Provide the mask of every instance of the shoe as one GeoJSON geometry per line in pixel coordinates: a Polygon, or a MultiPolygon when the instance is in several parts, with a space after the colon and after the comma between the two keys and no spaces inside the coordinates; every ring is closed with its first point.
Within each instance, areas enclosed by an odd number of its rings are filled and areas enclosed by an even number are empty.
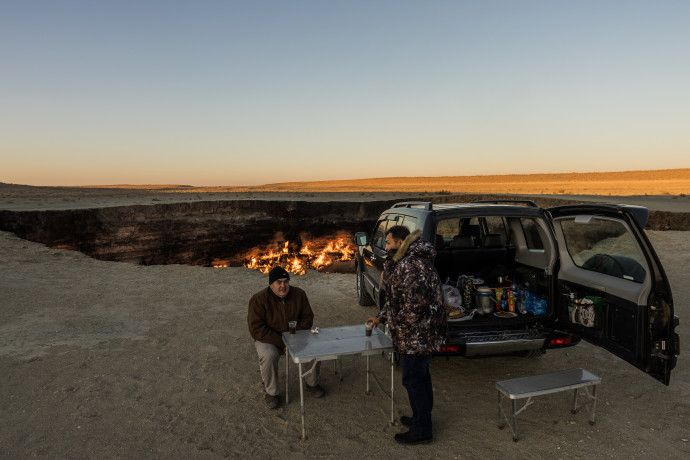
{"type": "Polygon", "coordinates": [[[412,425],[412,417],[406,416],[401,416],[400,419],[400,423],[405,426],[407,427],[411,427],[412,425]]]}
{"type": "Polygon", "coordinates": [[[265,399],[266,407],[270,409],[276,409],[279,407],[280,403],[280,399],[278,395],[273,396],[266,393],[265,395],[265,399]]]}
{"type": "Polygon", "coordinates": [[[313,386],[306,385],[307,392],[309,392],[313,396],[317,398],[322,398],[325,394],[325,392],[323,388],[318,384],[317,384],[313,386]]]}
{"type": "Polygon", "coordinates": [[[395,436],[395,441],[404,444],[413,445],[426,443],[430,443],[434,440],[432,436],[424,437],[419,436],[415,434],[410,431],[406,432],[397,434],[395,436]]]}

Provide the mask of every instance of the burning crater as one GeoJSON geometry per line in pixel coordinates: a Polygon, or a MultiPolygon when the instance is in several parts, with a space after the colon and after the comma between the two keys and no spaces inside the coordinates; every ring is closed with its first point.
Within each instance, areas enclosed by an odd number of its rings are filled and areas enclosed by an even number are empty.
{"type": "MultiPolygon", "coordinates": [[[[240,256],[242,266],[268,273],[273,266],[281,266],[291,273],[298,274],[304,274],[308,269],[329,272],[353,272],[356,248],[351,241],[351,236],[340,231],[336,236],[316,238],[306,233],[301,234],[298,238],[289,241],[282,235],[277,235],[273,243],[253,248],[240,256]]],[[[237,261],[216,259],[212,263],[212,267],[222,267],[237,266],[237,261]]]]}
{"type": "Polygon", "coordinates": [[[352,242],[353,232],[370,229],[381,211],[393,203],[388,201],[355,202],[263,201],[236,200],[232,201],[207,201],[51,211],[0,211],[0,230],[13,232],[20,237],[56,248],[76,250],[100,260],[126,262],[148,265],[157,264],[186,264],[213,267],[250,267],[266,272],[274,265],[282,266],[292,273],[301,274],[310,269],[331,272],[349,272],[353,270],[355,248],[352,242]]]}
{"type": "MultiPolygon", "coordinates": [[[[278,264],[293,273],[303,273],[308,269],[336,272],[350,271],[354,268],[352,236],[355,232],[372,228],[381,211],[404,199],[393,200],[363,201],[293,201],[243,200],[203,201],[63,210],[25,211],[0,210],[0,230],[13,232],[19,237],[55,248],[76,250],[97,259],[150,265],[157,264],[187,264],[211,267],[250,267],[265,271],[278,264]]],[[[688,213],[672,213],[657,211],[651,213],[646,228],[654,230],[687,230],[690,219],[688,213]]],[[[489,196],[464,196],[465,201],[480,199],[506,199],[511,197],[489,196]]],[[[458,196],[435,197],[434,202],[458,201],[458,196]]],[[[541,199],[541,206],[567,204],[556,200],[546,201],[541,199]]],[[[406,200],[430,200],[426,197],[406,200]]]]}

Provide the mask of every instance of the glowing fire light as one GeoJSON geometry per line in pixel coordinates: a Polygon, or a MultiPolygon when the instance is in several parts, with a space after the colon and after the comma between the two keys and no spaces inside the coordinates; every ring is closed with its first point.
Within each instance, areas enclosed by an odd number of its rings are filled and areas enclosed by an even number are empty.
{"type": "Polygon", "coordinates": [[[298,274],[305,274],[307,269],[323,269],[336,262],[349,261],[354,259],[355,249],[345,238],[337,238],[327,241],[323,245],[313,241],[304,243],[299,249],[291,250],[289,241],[281,242],[279,250],[268,249],[262,254],[253,253],[247,256],[242,265],[248,268],[255,269],[267,274],[273,266],[281,266],[291,273],[298,274]],[[317,246],[323,246],[319,250],[317,246]]]}

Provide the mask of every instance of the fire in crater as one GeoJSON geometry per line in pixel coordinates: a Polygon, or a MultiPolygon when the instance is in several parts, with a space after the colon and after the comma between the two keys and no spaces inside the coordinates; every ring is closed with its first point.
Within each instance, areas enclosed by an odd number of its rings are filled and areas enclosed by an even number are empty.
{"type": "MultiPolygon", "coordinates": [[[[273,243],[261,248],[255,248],[245,254],[242,258],[242,266],[267,273],[275,266],[281,266],[291,273],[300,275],[305,274],[308,269],[323,271],[351,271],[345,265],[354,260],[356,250],[354,244],[349,241],[349,236],[340,236],[325,238],[311,238],[301,234],[298,238],[287,240],[282,236],[278,236],[273,243]]],[[[221,263],[213,263],[215,267],[228,266],[221,263]]]]}

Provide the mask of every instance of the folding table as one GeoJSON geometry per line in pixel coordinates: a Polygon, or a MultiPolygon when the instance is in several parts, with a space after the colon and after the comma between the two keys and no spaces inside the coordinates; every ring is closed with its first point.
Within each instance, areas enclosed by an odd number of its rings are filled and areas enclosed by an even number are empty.
{"type": "Polygon", "coordinates": [[[364,325],[321,328],[317,334],[307,330],[300,330],[293,334],[285,332],[281,335],[286,346],[286,405],[289,401],[289,359],[298,364],[300,388],[300,396],[302,427],[302,439],[306,440],[303,378],[313,371],[318,361],[337,360],[346,355],[357,355],[366,356],[366,392],[369,394],[370,356],[390,352],[391,370],[391,423],[394,423],[394,357],[392,340],[378,328],[374,328],[371,336],[366,336],[364,325]],[[311,367],[303,373],[303,364],[312,363],[311,367]]]}

